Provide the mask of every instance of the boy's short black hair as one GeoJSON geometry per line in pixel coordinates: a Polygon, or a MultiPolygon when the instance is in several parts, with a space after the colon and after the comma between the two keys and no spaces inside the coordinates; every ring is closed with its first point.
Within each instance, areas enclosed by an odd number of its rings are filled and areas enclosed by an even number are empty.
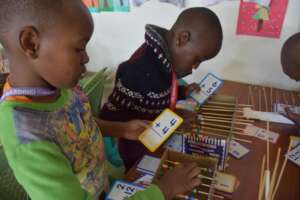
{"type": "Polygon", "coordinates": [[[281,51],[281,61],[283,69],[286,72],[291,72],[295,70],[300,70],[300,32],[291,36],[284,44],[281,51]]]}
{"type": "MultiPolygon", "coordinates": [[[[66,2],[71,2],[75,0],[0,0],[0,42],[4,43],[8,32],[15,28],[17,22],[21,24],[21,21],[30,21],[34,25],[41,25],[45,24],[50,23],[58,16],[57,13],[62,12],[63,4],[66,2]]],[[[31,24],[26,24],[29,25],[31,24]]]]}
{"type": "Polygon", "coordinates": [[[192,7],[194,8],[189,8],[185,10],[180,14],[175,23],[173,27],[173,28],[180,27],[197,27],[200,29],[202,29],[201,32],[205,32],[208,34],[212,31],[218,34],[218,36],[222,41],[223,35],[222,26],[220,21],[217,15],[211,10],[207,8],[203,7],[192,7]]]}

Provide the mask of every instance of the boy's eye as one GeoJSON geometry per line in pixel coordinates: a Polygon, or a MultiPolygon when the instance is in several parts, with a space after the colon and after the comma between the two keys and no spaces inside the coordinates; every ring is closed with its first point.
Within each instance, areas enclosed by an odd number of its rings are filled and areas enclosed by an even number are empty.
{"type": "Polygon", "coordinates": [[[79,53],[85,51],[85,48],[76,48],[75,51],[79,53]]]}

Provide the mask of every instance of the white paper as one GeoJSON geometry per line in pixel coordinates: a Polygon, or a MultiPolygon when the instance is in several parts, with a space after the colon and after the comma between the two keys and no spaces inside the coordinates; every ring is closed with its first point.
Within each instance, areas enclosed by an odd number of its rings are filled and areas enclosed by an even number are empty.
{"type": "Polygon", "coordinates": [[[263,140],[267,141],[268,137],[269,138],[269,142],[276,144],[278,139],[279,138],[279,134],[271,131],[267,132],[267,130],[259,127],[257,127],[253,125],[247,125],[244,131],[244,133],[245,133],[252,136],[256,137],[263,140]]]}
{"type": "Polygon", "coordinates": [[[116,181],[113,187],[106,198],[104,199],[107,200],[123,200],[126,198],[130,197],[136,193],[136,192],[140,190],[144,190],[144,188],[130,183],[128,183],[121,181],[116,181]]]}
{"type": "Polygon", "coordinates": [[[160,159],[152,156],[145,155],[141,161],[139,163],[137,167],[137,170],[142,172],[144,173],[151,174],[155,174],[158,168],[160,163],[160,159]]]}
{"type": "Polygon", "coordinates": [[[199,85],[201,89],[200,92],[193,92],[190,96],[201,105],[220,87],[223,83],[223,80],[220,79],[211,73],[209,73],[200,81],[199,85]]]}
{"type": "Polygon", "coordinates": [[[274,112],[267,112],[255,111],[250,108],[244,108],[243,110],[243,114],[245,118],[253,119],[257,119],[263,121],[267,121],[271,122],[287,124],[294,125],[294,122],[282,115],[274,112]]]}

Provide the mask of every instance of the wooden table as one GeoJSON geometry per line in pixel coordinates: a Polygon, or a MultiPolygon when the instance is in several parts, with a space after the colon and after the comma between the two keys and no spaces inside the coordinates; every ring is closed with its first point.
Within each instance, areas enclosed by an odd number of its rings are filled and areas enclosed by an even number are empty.
{"type": "MultiPolygon", "coordinates": [[[[258,199],[259,180],[260,176],[261,164],[263,156],[266,152],[266,142],[252,137],[244,136],[236,136],[238,137],[254,141],[251,144],[240,142],[245,146],[250,149],[250,153],[241,159],[239,160],[230,157],[229,166],[226,170],[226,172],[233,174],[238,177],[240,184],[239,188],[233,193],[232,200],[254,200],[258,199]]],[[[300,167],[299,167],[289,161],[288,162],[275,198],[277,200],[300,200],[300,167]]],[[[283,155],[287,150],[289,142],[289,136],[297,134],[297,127],[272,123],[270,125],[270,130],[281,134],[276,145],[270,143],[270,166],[273,171],[278,146],[282,148],[280,163],[278,171],[280,170],[284,158],[283,155]]],[[[249,90],[249,85],[230,81],[225,81],[224,86],[216,93],[219,94],[228,95],[237,97],[239,104],[249,104],[248,92],[249,90]]],[[[293,93],[282,90],[273,90],[273,103],[277,99],[278,102],[300,105],[300,98],[298,93],[294,92],[293,93]]],[[[254,100],[254,105],[256,109],[266,110],[265,99],[262,91],[262,87],[258,86],[254,88],[252,85],[254,100]],[[259,100],[259,96],[261,96],[261,101],[259,100]]],[[[127,174],[125,178],[129,181],[133,181],[140,175],[133,167],[127,174]]],[[[255,122],[255,126],[266,128],[266,122],[255,122]]],[[[271,103],[270,93],[270,88],[266,88],[266,94],[267,98],[271,103]]],[[[269,112],[270,110],[270,103],[267,103],[269,112]]]]}

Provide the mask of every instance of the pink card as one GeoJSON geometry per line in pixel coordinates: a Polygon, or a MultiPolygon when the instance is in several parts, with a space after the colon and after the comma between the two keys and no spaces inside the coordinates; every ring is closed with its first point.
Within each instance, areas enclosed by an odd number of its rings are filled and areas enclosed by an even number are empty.
{"type": "Polygon", "coordinates": [[[237,28],[237,35],[247,35],[267,37],[274,38],[279,38],[280,36],[288,4],[288,0],[271,0],[269,8],[265,7],[259,7],[259,4],[252,2],[246,2],[243,0],[241,0],[237,28]],[[254,15],[261,15],[263,19],[262,20],[254,19],[254,15]]]}

